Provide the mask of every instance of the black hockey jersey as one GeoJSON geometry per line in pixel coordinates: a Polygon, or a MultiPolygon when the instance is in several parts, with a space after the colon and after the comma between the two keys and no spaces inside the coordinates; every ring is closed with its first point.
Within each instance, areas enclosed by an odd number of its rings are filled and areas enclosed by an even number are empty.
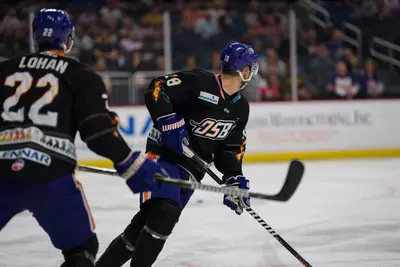
{"type": "Polygon", "coordinates": [[[74,144],[76,133],[80,132],[81,137],[93,151],[116,162],[120,162],[128,156],[130,150],[115,128],[108,113],[106,102],[107,98],[105,86],[101,77],[84,65],[73,59],[43,52],[25,56],[13,58],[0,64],[0,179],[17,179],[28,180],[32,182],[45,182],[53,180],[60,176],[73,173],[76,166],[77,157],[74,144]]]}
{"type": "MultiPolygon", "coordinates": [[[[225,179],[231,176],[242,174],[242,160],[246,141],[245,128],[248,120],[249,112],[249,105],[247,100],[238,92],[231,96],[225,93],[222,87],[220,76],[203,70],[196,69],[192,71],[185,71],[154,79],[150,84],[148,89],[145,94],[145,99],[146,105],[156,126],[158,117],[176,112],[184,117],[189,135],[190,142],[190,146],[200,157],[209,162],[214,161],[215,165],[219,171],[223,173],[225,179]]],[[[147,151],[157,150],[152,147],[153,142],[148,142],[147,151]]]]}

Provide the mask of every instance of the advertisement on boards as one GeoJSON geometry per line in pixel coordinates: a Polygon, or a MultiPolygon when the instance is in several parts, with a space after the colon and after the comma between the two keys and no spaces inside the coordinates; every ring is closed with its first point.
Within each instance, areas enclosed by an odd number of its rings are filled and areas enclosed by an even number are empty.
{"type": "Polygon", "coordinates": [[[271,153],[293,151],[311,151],[330,150],[334,151],[347,150],[387,149],[400,148],[400,140],[398,134],[400,126],[396,122],[400,109],[400,102],[394,101],[324,101],[320,102],[281,103],[263,104],[255,104],[251,106],[249,121],[247,127],[247,148],[249,153],[271,153]]]}
{"type": "MultiPolygon", "coordinates": [[[[400,113],[400,101],[331,101],[288,103],[255,103],[250,105],[250,115],[246,130],[247,140],[247,155],[272,154],[298,152],[303,153],[323,151],[351,151],[400,149],[400,124],[396,122],[400,113]]],[[[120,115],[121,125],[120,133],[134,150],[145,150],[146,138],[153,124],[148,112],[144,106],[136,107],[117,107],[112,109],[120,115]]],[[[94,160],[100,158],[88,149],[78,136],[77,141],[77,152],[79,160],[94,160]]]]}

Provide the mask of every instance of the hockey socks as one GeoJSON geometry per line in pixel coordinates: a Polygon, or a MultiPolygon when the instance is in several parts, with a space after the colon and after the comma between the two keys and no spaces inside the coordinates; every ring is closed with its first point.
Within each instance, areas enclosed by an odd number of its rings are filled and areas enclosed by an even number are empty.
{"type": "Polygon", "coordinates": [[[155,262],[165,243],[168,236],[158,234],[152,230],[145,226],[142,231],[134,251],[133,252],[131,261],[130,266],[133,267],[150,267],[155,262]]]}
{"type": "Polygon", "coordinates": [[[132,257],[132,252],[134,248],[125,237],[123,232],[122,234],[115,238],[107,248],[100,258],[98,260],[95,267],[120,267],[128,261],[132,257]]]}

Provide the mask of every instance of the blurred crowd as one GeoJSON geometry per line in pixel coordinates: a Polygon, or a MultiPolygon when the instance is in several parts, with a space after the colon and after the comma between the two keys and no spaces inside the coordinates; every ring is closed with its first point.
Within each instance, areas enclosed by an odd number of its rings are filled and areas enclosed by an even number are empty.
{"type": "Polygon", "coordinates": [[[361,53],[346,43],[344,39],[343,24],[348,21],[360,26],[375,20],[376,25],[383,25],[382,21],[395,17],[400,9],[399,0],[383,0],[313,1],[323,6],[331,13],[332,26],[324,29],[310,21],[309,12],[302,1],[256,0],[243,1],[235,0],[186,1],[180,0],[139,0],[135,1],[107,0],[88,1],[60,0],[56,2],[27,0],[29,1],[15,1],[13,6],[1,4],[0,43],[0,56],[9,57],[29,52],[29,11],[44,7],[63,8],[68,9],[76,28],[75,45],[71,55],[103,74],[111,92],[126,90],[126,84],[120,85],[113,74],[116,70],[137,74],[132,82],[138,91],[147,85],[151,76],[142,76],[143,71],[165,71],[163,13],[166,10],[170,11],[172,50],[172,70],[200,68],[215,71],[219,70],[219,52],[229,40],[237,40],[253,45],[261,57],[259,74],[249,86],[245,93],[251,101],[278,101],[291,99],[289,28],[288,13],[289,7],[294,8],[297,16],[297,73],[298,98],[302,100],[319,99],[344,99],[390,97],[397,96],[397,92],[388,91],[389,81],[386,67],[370,59],[366,49],[361,53]]]}

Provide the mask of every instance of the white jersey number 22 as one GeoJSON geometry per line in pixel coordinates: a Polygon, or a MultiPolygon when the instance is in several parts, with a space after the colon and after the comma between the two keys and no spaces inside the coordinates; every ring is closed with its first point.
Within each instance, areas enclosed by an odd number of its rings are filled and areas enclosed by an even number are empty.
{"type": "MultiPolygon", "coordinates": [[[[59,87],[59,79],[50,73],[48,73],[39,79],[36,84],[36,88],[50,86],[50,89],[36,101],[31,105],[28,116],[34,124],[55,127],[57,126],[58,118],[58,113],[54,112],[48,112],[44,114],[39,113],[44,106],[51,104],[58,93],[59,87]]],[[[32,88],[33,78],[28,72],[16,72],[5,79],[4,86],[15,87],[17,82],[21,83],[16,88],[16,90],[14,94],[6,99],[3,104],[3,111],[1,116],[4,121],[15,121],[22,122],[25,120],[24,115],[24,107],[22,107],[16,111],[9,111],[13,106],[17,105],[22,95],[26,93],[32,88]]]]}

